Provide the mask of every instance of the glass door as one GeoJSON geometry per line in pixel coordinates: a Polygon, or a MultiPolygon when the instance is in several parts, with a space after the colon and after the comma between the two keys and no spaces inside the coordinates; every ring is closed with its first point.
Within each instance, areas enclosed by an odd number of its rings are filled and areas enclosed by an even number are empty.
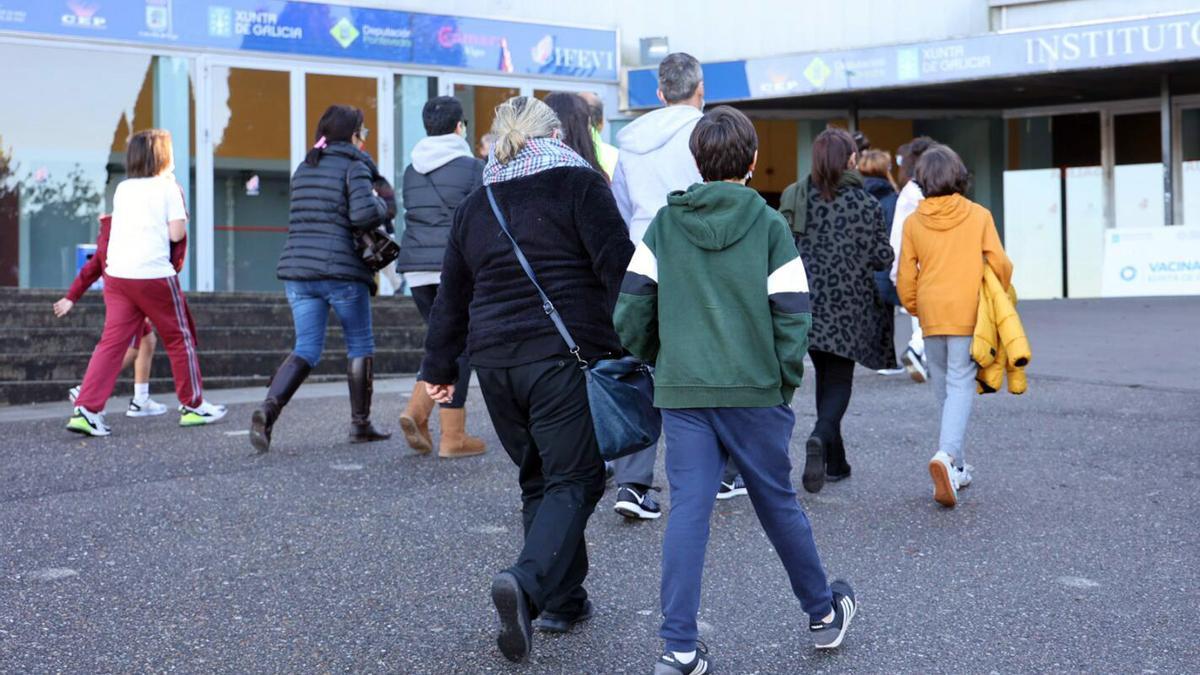
{"type": "Polygon", "coordinates": [[[440,94],[457,98],[462,103],[467,128],[466,139],[481,159],[487,159],[488,147],[483,138],[490,132],[495,108],[507,99],[520,95],[531,96],[533,91],[531,86],[505,78],[462,78],[448,77],[439,79],[440,94]]]}
{"type": "Polygon", "coordinates": [[[203,57],[199,68],[202,98],[197,107],[200,114],[197,155],[197,288],[208,291],[282,291],[282,284],[275,277],[275,266],[287,236],[291,174],[313,143],[317,121],[330,104],[344,104],[362,108],[369,133],[365,150],[375,158],[390,181],[392,125],[378,122],[392,118],[391,78],[371,69],[342,70],[324,67],[281,66],[277,62],[203,57]]]}

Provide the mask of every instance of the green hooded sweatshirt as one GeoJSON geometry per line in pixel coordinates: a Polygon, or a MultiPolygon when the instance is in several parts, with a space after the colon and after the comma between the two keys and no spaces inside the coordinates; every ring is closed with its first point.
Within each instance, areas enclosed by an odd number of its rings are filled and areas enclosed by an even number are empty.
{"type": "Polygon", "coordinates": [[[765,407],[790,404],[795,387],[800,386],[811,321],[807,277],[785,220],[752,189],[738,183],[714,182],[692,185],[687,191],[671,193],[636,249],[624,278],[613,321],[625,347],[638,357],[655,364],[655,406],[662,408],[765,407]]]}

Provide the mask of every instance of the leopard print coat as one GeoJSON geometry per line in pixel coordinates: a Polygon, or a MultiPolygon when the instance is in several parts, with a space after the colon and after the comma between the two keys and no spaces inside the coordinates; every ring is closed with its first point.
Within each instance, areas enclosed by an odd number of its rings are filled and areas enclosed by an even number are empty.
{"type": "Polygon", "coordinates": [[[810,349],[828,352],[847,358],[873,370],[896,368],[893,336],[895,311],[880,298],[874,279],[874,271],[888,269],[894,257],[879,203],[860,186],[840,185],[833,202],[826,202],[816,187],[809,184],[807,224],[804,232],[797,235],[797,246],[809,279],[813,321],[810,333],[810,349]]]}

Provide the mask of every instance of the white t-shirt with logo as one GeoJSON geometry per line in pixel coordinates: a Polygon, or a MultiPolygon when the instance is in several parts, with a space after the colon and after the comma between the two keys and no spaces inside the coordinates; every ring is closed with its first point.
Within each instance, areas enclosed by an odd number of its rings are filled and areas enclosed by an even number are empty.
{"type": "Polygon", "coordinates": [[[126,179],[117,186],[113,200],[113,209],[105,272],[112,277],[132,279],[154,279],[175,276],[176,271],[170,260],[169,220],[186,220],[187,214],[181,190],[170,173],[155,177],[126,179]]]}

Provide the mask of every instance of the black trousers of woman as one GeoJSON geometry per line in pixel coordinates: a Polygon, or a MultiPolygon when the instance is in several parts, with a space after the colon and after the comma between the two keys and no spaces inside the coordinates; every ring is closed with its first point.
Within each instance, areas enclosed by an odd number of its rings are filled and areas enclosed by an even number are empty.
{"type": "Polygon", "coordinates": [[[516,577],[536,613],[547,611],[570,616],[580,613],[588,597],[583,585],[589,569],[584,531],[588,520],[604,491],[605,473],[595,436],[586,390],[585,376],[570,356],[504,368],[479,367],[476,374],[497,435],[513,462],[518,466],[523,506],[524,544],[515,564],[506,570],[516,577]]]}
{"type": "MultiPolygon", "coordinates": [[[[439,405],[443,408],[452,409],[464,408],[469,391],[469,385],[471,373],[468,357],[464,354],[458,360],[459,373],[458,380],[455,384],[455,393],[450,403],[439,405]]],[[[411,288],[412,299],[427,326],[439,286],[435,285],[425,285],[411,288]]]]}
{"type": "Polygon", "coordinates": [[[817,421],[811,436],[819,440],[820,457],[816,457],[816,448],[810,439],[804,482],[805,488],[811,492],[819,491],[825,480],[839,480],[849,475],[850,467],[845,458],[845,448],[841,430],[841,423],[850,402],[855,364],[853,360],[834,354],[818,350],[809,351],[815,369],[817,421]]]}

